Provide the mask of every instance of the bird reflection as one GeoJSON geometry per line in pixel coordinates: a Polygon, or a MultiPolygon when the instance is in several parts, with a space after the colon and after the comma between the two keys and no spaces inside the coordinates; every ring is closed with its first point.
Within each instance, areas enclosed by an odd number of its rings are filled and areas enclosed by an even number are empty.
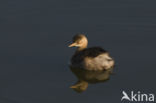
{"type": "Polygon", "coordinates": [[[96,71],[91,71],[80,68],[77,68],[70,66],[70,69],[72,72],[77,78],[78,79],[76,83],[69,88],[71,88],[77,92],[81,93],[81,92],[85,91],[88,87],[88,84],[93,84],[107,81],[108,79],[109,81],[110,76],[112,73],[113,68],[111,68],[106,70],[100,71],[102,70],[96,71]]]}

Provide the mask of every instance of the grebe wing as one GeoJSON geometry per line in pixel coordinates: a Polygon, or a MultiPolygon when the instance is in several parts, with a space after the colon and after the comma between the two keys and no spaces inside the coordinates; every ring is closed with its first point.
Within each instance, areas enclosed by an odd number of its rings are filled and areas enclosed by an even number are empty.
{"type": "Polygon", "coordinates": [[[93,58],[87,57],[84,59],[84,67],[88,70],[105,70],[109,69],[114,66],[114,60],[110,57],[108,53],[103,53],[93,58]]]}
{"type": "Polygon", "coordinates": [[[86,57],[94,58],[103,53],[107,53],[108,52],[100,47],[90,47],[92,48],[87,48],[81,51],[77,52],[72,56],[71,61],[72,64],[80,64],[78,63],[83,62],[86,57]]]}
{"type": "Polygon", "coordinates": [[[87,48],[82,51],[81,50],[81,55],[85,56],[86,57],[95,57],[103,53],[109,53],[107,51],[100,47],[90,47],[92,48],[87,48]]]}
{"type": "Polygon", "coordinates": [[[87,70],[101,70],[108,69],[112,66],[114,62],[112,58],[110,57],[108,52],[100,47],[91,47],[93,48],[88,48],[74,54],[71,60],[71,62],[74,67],[83,68],[87,70]]]}

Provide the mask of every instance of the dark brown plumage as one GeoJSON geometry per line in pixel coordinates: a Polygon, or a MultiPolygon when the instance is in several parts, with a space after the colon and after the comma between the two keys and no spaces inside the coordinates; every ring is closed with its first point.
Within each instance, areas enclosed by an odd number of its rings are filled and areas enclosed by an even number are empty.
{"type": "Polygon", "coordinates": [[[101,54],[104,53],[109,53],[107,51],[100,47],[93,47],[89,48],[86,48],[81,51],[77,52],[74,52],[76,53],[72,56],[71,61],[72,64],[81,62],[82,61],[87,57],[91,57],[92,58],[96,57],[101,54]]]}

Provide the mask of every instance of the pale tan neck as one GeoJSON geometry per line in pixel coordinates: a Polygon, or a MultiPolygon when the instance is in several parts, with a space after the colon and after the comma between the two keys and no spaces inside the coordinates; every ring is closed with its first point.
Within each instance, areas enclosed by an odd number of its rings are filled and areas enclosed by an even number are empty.
{"type": "Polygon", "coordinates": [[[87,45],[83,45],[83,46],[77,48],[77,51],[81,51],[87,48],[87,45]]]}

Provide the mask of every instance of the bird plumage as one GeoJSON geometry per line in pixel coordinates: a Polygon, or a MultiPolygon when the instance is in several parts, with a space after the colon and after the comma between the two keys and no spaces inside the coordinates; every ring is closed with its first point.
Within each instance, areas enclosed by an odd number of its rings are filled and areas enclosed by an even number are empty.
{"type": "Polygon", "coordinates": [[[75,53],[72,57],[71,60],[71,64],[73,67],[80,68],[88,70],[105,70],[113,67],[114,65],[114,60],[112,59],[107,51],[100,47],[95,47],[87,48],[87,46],[88,42],[86,37],[83,35],[82,34],[74,36],[73,41],[73,42],[70,46],[70,47],[74,46],[78,47],[77,51],[75,53]]]}

